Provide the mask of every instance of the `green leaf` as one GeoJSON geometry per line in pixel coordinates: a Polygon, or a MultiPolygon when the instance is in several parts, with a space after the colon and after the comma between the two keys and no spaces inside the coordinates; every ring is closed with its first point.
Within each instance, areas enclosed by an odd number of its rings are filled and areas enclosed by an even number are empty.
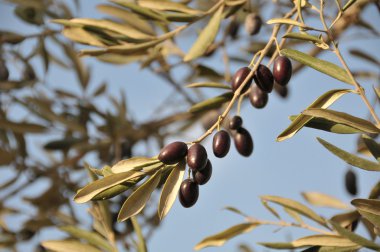
{"type": "Polygon", "coordinates": [[[266,209],[274,215],[277,219],[281,220],[280,216],[275,209],[270,206],[266,200],[262,200],[261,198],[261,202],[266,209]]]}
{"type": "Polygon", "coordinates": [[[380,145],[374,140],[370,137],[366,135],[362,135],[362,138],[365,145],[371,153],[375,159],[379,162],[380,162],[380,145]]]}
{"type": "Polygon", "coordinates": [[[9,130],[15,133],[42,133],[46,131],[47,129],[45,126],[37,124],[24,122],[13,122],[8,120],[2,119],[0,119],[0,129],[7,130],[9,130]]]}
{"type": "Polygon", "coordinates": [[[56,252],[74,252],[72,251],[79,252],[102,252],[102,251],[90,245],[82,243],[78,241],[66,240],[51,240],[49,241],[45,241],[41,243],[42,246],[47,249],[56,252]]]}
{"type": "Polygon", "coordinates": [[[158,215],[161,221],[166,215],[167,215],[171,208],[174,203],[180,188],[185,172],[186,165],[186,161],[182,160],[184,161],[179,162],[177,166],[171,171],[163,187],[160,198],[158,209],[158,215]]]}
{"type": "Polygon", "coordinates": [[[211,236],[207,237],[197,244],[194,248],[195,250],[199,250],[206,247],[215,246],[221,246],[227,241],[238,235],[251,231],[251,230],[259,225],[260,224],[254,223],[243,223],[231,227],[221,232],[211,236]]]}
{"type": "Polygon", "coordinates": [[[128,219],[133,216],[137,214],[144,208],[146,203],[149,199],[152,193],[156,188],[159,182],[160,182],[162,170],[158,170],[155,174],[151,176],[148,180],[134,191],[127,199],[122,206],[119,212],[118,219],[117,217],[118,223],[128,219]]]}
{"type": "Polygon", "coordinates": [[[350,52],[352,55],[369,62],[376,65],[380,66],[380,61],[375,58],[371,55],[368,54],[363,51],[357,50],[358,49],[354,49],[350,50],[350,52]]]}
{"type": "MultiPolygon", "coordinates": [[[[313,108],[326,108],[330,106],[331,105],[343,95],[352,92],[354,92],[350,89],[338,89],[334,90],[331,90],[325,93],[321,96],[316,99],[312,104],[308,106],[308,109],[313,108]]],[[[277,137],[277,141],[282,141],[292,137],[293,136],[312,119],[312,117],[301,114],[300,115],[296,117],[288,127],[289,128],[286,129],[277,137]]]]}
{"type": "MultiPolygon", "coordinates": [[[[325,131],[338,134],[352,134],[359,133],[363,132],[359,130],[342,124],[337,123],[321,118],[311,118],[311,120],[307,122],[303,127],[307,127],[325,131]]],[[[293,121],[300,115],[293,115],[288,118],[292,121],[293,121]]]]}
{"type": "Polygon", "coordinates": [[[163,0],[160,1],[156,0],[138,0],[138,4],[143,7],[150,9],[158,10],[163,11],[167,11],[180,12],[195,15],[199,15],[203,14],[203,12],[199,10],[193,9],[185,5],[185,4],[174,2],[163,0]]]}
{"type": "Polygon", "coordinates": [[[349,206],[338,199],[329,195],[323,193],[315,192],[303,192],[302,195],[307,202],[315,206],[324,207],[334,208],[339,209],[347,209],[350,207],[349,206]]]}
{"type": "Polygon", "coordinates": [[[187,88],[212,88],[229,89],[230,91],[231,87],[229,85],[221,84],[222,83],[209,82],[202,82],[198,83],[194,83],[186,85],[187,88]]]}
{"type": "Polygon", "coordinates": [[[288,38],[300,40],[312,42],[323,49],[328,49],[329,47],[330,46],[323,41],[323,40],[318,37],[305,33],[288,33],[284,35],[283,38],[288,38]]]}
{"type": "Polygon", "coordinates": [[[320,138],[316,139],[327,149],[332,153],[343,160],[344,161],[349,164],[368,171],[380,171],[380,164],[362,158],[345,151],[335,146],[320,138]]]}
{"type": "Polygon", "coordinates": [[[378,227],[380,227],[380,200],[372,199],[355,199],[350,203],[353,205],[358,209],[359,213],[365,217],[367,219],[373,224],[378,227]]]}
{"type": "Polygon", "coordinates": [[[144,175],[145,174],[141,172],[131,171],[127,171],[129,172],[118,173],[105,177],[102,179],[95,181],[81,189],[77,193],[74,198],[75,202],[80,203],[84,203],[90,200],[100,193],[114,186],[136,178],[140,177],[144,175]]]}
{"type": "Polygon", "coordinates": [[[233,93],[231,92],[227,92],[229,93],[225,93],[219,96],[214,97],[203,101],[194,105],[190,108],[189,112],[193,113],[197,113],[207,111],[213,109],[218,108],[223,105],[222,104],[231,100],[233,96],[233,93]]]}
{"type": "Polygon", "coordinates": [[[206,27],[203,28],[197,39],[189,51],[186,55],[183,60],[186,62],[193,60],[201,56],[206,52],[207,48],[211,45],[215,38],[219,30],[220,24],[222,20],[222,15],[224,7],[223,4],[214,14],[211,18],[209,22],[206,27]]]}
{"type": "Polygon", "coordinates": [[[128,159],[119,161],[114,165],[112,166],[111,171],[114,173],[118,173],[125,172],[133,170],[136,171],[140,170],[144,167],[156,164],[161,162],[156,158],[140,157],[133,157],[128,159]]]}
{"type": "Polygon", "coordinates": [[[265,195],[267,196],[261,196],[261,200],[268,201],[273,203],[278,204],[286,208],[288,208],[310,219],[315,221],[320,224],[324,226],[326,226],[326,220],[322,218],[322,217],[318,215],[312,210],[306,206],[294,200],[276,196],[265,195]]]}
{"type": "Polygon", "coordinates": [[[59,229],[71,235],[72,237],[85,240],[90,244],[102,249],[109,251],[116,251],[116,249],[106,240],[101,236],[99,234],[78,228],[74,226],[61,226],[63,227],[59,227],[59,229]]]}
{"type": "Polygon", "coordinates": [[[167,21],[164,16],[163,16],[159,13],[152,10],[151,9],[142,7],[136,4],[132,3],[127,0],[111,0],[111,2],[127,8],[140,15],[141,16],[146,17],[146,18],[160,21],[167,22],[167,21]]]}
{"type": "Polygon", "coordinates": [[[348,239],[347,238],[336,235],[313,235],[309,236],[303,237],[292,242],[292,243],[294,247],[313,246],[321,246],[340,247],[347,247],[356,246],[357,244],[348,239]]]}
{"type": "Polygon", "coordinates": [[[313,57],[309,55],[296,50],[290,49],[282,49],[281,54],[299,62],[312,68],[316,70],[332,77],[345,83],[353,85],[353,83],[351,79],[347,73],[344,69],[330,62],[313,57]]]}
{"type": "Polygon", "coordinates": [[[293,244],[292,243],[278,242],[258,242],[257,244],[261,245],[268,248],[277,249],[290,249],[295,248],[293,244]]]}
{"type": "Polygon", "coordinates": [[[334,228],[341,236],[345,237],[355,243],[364,247],[376,250],[377,251],[379,251],[380,250],[380,246],[375,243],[374,242],[367,239],[350,231],[349,230],[342,227],[339,224],[332,221],[330,222],[334,228]]]}
{"type": "Polygon", "coordinates": [[[234,207],[228,206],[223,208],[223,209],[227,210],[242,216],[244,217],[248,217],[249,216],[238,209],[234,207]]]}
{"type": "Polygon", "coordinates": [[[138,239],[137,248],[137,252],[147,252],[147,248],[144,236],[143,236],[141,228],[138,222],[136,217],[134,216],[130,218],[133,226],[133,228],[136,234],[138,239]]]}
{"type": "Polygon", "coordinates": [[[354,210],[354,211],[347,212],[335,215],[331,218],[331,221],[333,221],[337,223],[339,223],[339,225],[343,227],[347,227],[351,225],[352,223],[360,218],[360,213],[359,215],[358,211],[354,210]]]}
{"type": "Polygon", "coordinates": [[[292,25],[303,28],[306,28],[305,24],[299,22],[292,19],[286,18],[274,18],[267,21],[267,24],[283,24],[292,25]]]}
{"type": "Polygon", "coordinates": [[[62,34],[69,39],[77,43],[99,47],[104,47],[107,46],[94,35],[87,31],[79,27],[66,27],[62,30],[62,34]]]}
{"type": "Polygon", "coordinates": [[[357,129],[363,132],[372,133],[380,133],[380,129],[375,126],[374,124],[369,121],[356,117],[346,113],[332,110],[315,108],[311,108],[302,112],[302,114],[314,117],[323,118],[327,120],[329,120],[333,122],[343,124],[357,129]]]}

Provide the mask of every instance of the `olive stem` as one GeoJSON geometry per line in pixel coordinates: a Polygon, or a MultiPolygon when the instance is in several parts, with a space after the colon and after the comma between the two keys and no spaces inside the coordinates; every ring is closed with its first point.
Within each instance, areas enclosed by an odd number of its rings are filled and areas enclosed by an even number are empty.
{"type": "MultiPolygon", "coordinates": [[[[241,94],[241,92],[245,86],[248,81],[252,78],[260,63],[269,51],[272,45],[275,38],[280,30],[281,24],[276,24],[273,29],[272,34],[268,42],[265,47],[261,50],[259,58],[256,63],[251,70],[237,90],[235,91],[233,96],[228,105],[224,111],[220,116],[220,120],[219,120],[215,123],[202,135],[197,139],[192,142],[193,143],[198,143],[202,141],[210,135],[211,135],[214,130],[218,127],[219,123],[223,121],[226,117],[232,108],[235,103],[235,102],[241,94]]],[[[296,8],[295,7],[285,15],[284,18],[288,18],[292,16],[296,12],[296,8]]]]}
{"type": "Polygon", "coordinates": [[[376,114],[373,108],[365,94],[365,90],[364,89],[356,80],[348,66],[334,40],[334,38],[331,32],[327,26],[324,16],[324,2],[325,1],[321,0],[320,5],[320,18],[323,26],[327,35],[333,46],[333,51],[336,55],[346,71],[350,78],[352,82],[351,84],[352,84],[356,87],[356,91],[361,97],[368,109],[372,116],[376,122],[377,126],[379,126],[380,124],[380,120],[376,114]]]}
{"type": "Polygon", "coordinates": [[[277,221],[258,220],[255,219],[251,217],[249,217],[246,219],[250,222],[261,225],[271,225],[285,227],[296,227],[310,230],[311,231],[323,234],[330,235],[334,235],[334,233],[318,228],[311,226],[305,223],[297,223],[282,221],[283,220],[276,222],[277,221]]]}

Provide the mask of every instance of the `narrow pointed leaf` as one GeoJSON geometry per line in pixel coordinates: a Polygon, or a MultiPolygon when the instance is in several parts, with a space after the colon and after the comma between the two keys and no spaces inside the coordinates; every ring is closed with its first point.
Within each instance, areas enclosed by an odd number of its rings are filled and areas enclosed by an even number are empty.
{"type": "Polygon", "coordinates": [[[78,241],[68,240],[51,240],[49,241],[45,241],[41,243],[42,246],[50,251],[59,252],[74,252],[72,251],[81,252],[102,252],[102,251],[90,245],[82,243],[78,241]]]}
{"type": "Polygon", "coordinates": [[[320,246],[339,247],[347,247],[356,246],[357,244],[348,239],[347,238],[336,235],[313,235],[309,236],[303,237],[292,242],[294,246],[294,247],[313,246],[320,246]]]}
{"type": "Polygon", "coordinates": [[[176,198],[185,173],[186,163],[185,161],[181,161],[170,173],[163,187],[160,198],[158,209],[158,215],[161,220],[166,216],[174,203],[176,198]]]}
{"type": "Polygon", "coordinates": [[[214,97],[201,102],[194,105],[190,108],[189,112],[193,113],[197,113],[210,110],[213,109],[218,108],[223,105],[222,104],[227,102],[231,100],[233,96],[233,93],[231,92],[227,92],[229,93],[225,93],[219,96],[214,97]]]}
{"type": "Polygon", "coordinates": [[[228,85],[223,84],[219,83],[209,82],[202,82],[198,83],[194,83],[186,85],[187,88],[213,88],[226,89],[230,89],[232,88],[228,85]]]}
{"type": "MultiPolygon", "coordinates": [[[[325,93],[317,99],[310,105],[309,104],[308,109],[313,108],[327,108],[337,100],[343,95],[352,92],[352,90],[348,89],[338,89],[334,90],[331,90],[325,93]]],[[[277,141],[282,141],[292,137],[293,136],[312,119],[312,117],[300,114],[300,115],[296,117],[288,127],[288,128],[283,131],[277,138],[277,141]]]]}
{"type": "Polygon", "coordinates": [[[344,69],[330,62],[313,57],[309,55],[296,50],[290,49],[282,49],[281,54],[301,63],[310,67],[316,70],[332,77],[348,84],[354,85],[351,79],[347,73],[344,69]]]}
{"type": "Polygon", "coordinates": [[[155,174],[151,176],[148,180],[134,191],[127,199],[122,206],[119,212],[118,218],[118,222],[121,222],[137,214],[144,208],[146,203],[149,199],[152,193],[156,188],[161,179],[161,175],[162,171],[158,170],[155,174]]]}
{"type": "Polygon", "coordinates": [[[211,18],[209,22],[206,27],[204,27],[198,37],[198,38],[192,46],[191,48],[184,58],[184,61],[187,62],[195,59],[201,56],[206,52],[207,48],[211,45],[215,38],[219,30],[220,24],[222,20],[222,15],[224,7],[223,4],[214,14],[211,18]]]}
{"type": "Polygon", "coordinates": [[[305,28],[306,26],[302,23],[299,22],[292,19],[284,18],[274,18],[269,20],[268,19],[267,24],[282,24],[293,25],[298,27],[305,28]]]}
{"type": "Polygon", "coordinates": [[[371,153],[375,159],[379,162],[380,162],[380,145],[374,140],[370,137],[366,135],[363,135],[362,138],[365,145],[371,153]]]}
{"type": "Polygon", "coordinates": [[[303,192],[302,195],[307,202],[315,206],[324,207],[334,208],[339,209],[347,209],[350,207],[349,206],[338,199],[329,195],[323,193],[315,192],[303,192]]]}
{"type": "Polygon", "coordinates": [[[112,0],[110,1],[121,6],[125,7],[138,14],[141,16],[151,19],[160,21],[167,22],[167,21],[164,16],[163,16],[159,13],[152,10],[148,8],[145,8],[136,4],[129,2],[131,1],[125,0],[112,0]]]}
{"type": "Polygon", "coordinates": [[[118,162],[114,165],[112,166],[111,171],[114,173],[118,173],[125,172],[133,170],[137,170],[150,165],[155,164],[160,162],[155,158],[141,157],[134,157],[124,160],[122,160],[118,162]]]}
{"type": "Polygon", "coordinates": [[[221,246],[227,241],[240,234],[248,232],[259,225],[260,224],[254,223],[243,223],[231,227],[221,232],[211,236],[207,237],[204,239],[194,247],[195,250],[199,250],[206,247],[215,246],[221,246]]]}
{"type": "Polygon", "coordinates": [[[368,171],[380,171],[380,164],[365,159],[352,154],[341,149],[324,140],[320,138],[316,139],[327,149],[332,153],[343,160],[344,161],[349,164],[368,171]]]}
{"type": "Polygon", "coordinates": [[[147,248],[144,236],[143,236],[141,228],[138,222],[136,217],[134,216],[135,217],[131,217],[131,221],[133,226],[133,228],[136,234],[138,239],[137,246],[137,252],[147,252],[147,248]]]}

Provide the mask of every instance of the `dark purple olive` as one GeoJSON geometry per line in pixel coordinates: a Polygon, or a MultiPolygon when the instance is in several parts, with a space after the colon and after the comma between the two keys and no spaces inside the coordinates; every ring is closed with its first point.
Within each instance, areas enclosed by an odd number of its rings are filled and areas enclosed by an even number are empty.
{"type": "Polygon", "coordinates": [[[0,81],[7,81],[9,77],[9,72],[7,67],[4,62],[0,59],[0,81]]]}
{"type": "Polygon", "coordinates": [[[212,165],[209,159],[208,161],[205,168],[203,170],[199,171],[192,171],[194,181],[199,185],[203,185],[207,183],[211,177],[212,173],[212,165]]]}
{"type": "Polygon", "coordinates": [[[345,177],[345,185],[346,189],[352,196],[356,196],[357,194],[357,180],[356,175],[353,170],[350,169],[346,172],[345,177]]]}
{"type": "Polygon", "coordinates": [[[269,93],[272,91],[274,84],[274,79],[272,73],[269,68],[264,65],[260,64],[258,67],[258,68],[254,77],[255,82],[261,90],[267,93],[269,93]]]}
{"type": "Polygon", "coordinates": [[[191,146],[188,151],[187,160],[188,165],[192,170],[196,170],[197,171],[201,170],[206,167],[207,161],[207,152],[206,150],[201,144],[197,143],[191,146]]]}
{"type": "Polygon", "coordinates": [[[237,38],[240,26],[240,23],[235,20],[231,21],[231,22],[228,27],[228,33],[233,40],[235,40],[237,38]]]}
{"type": "Polygon", "coordinates": [[[161,151],[158,157],[159,160],[163,163],[169,165],[177,163],[181,160],[186,156],[188,152],[187,145],[183,142],[173,142],[164,147],[161,151]]]}
{"type": "MultiPolygon", "coordinates": [[[[247,67],[242,67],[244,68],[240,68],[234,75],[232,79],[232,83],[231,86],[234,93],[238,88],[239,88],[251,71],[251,69],[247,67]]],[[[251,77],[245,85],[241,92],[241,94],[246,92],[249,88],[252,82],[252,78],[251,77]]]]}
{"type": "Polygon", "coordinates": [[[245,28],[246,32],[250,35],[254,35],[258,33],[259,33],[260,30],[262,25],[262,21],[260,17],[260,16],[255,13],[250,13],[252,14],[248,14],[245,19],[245,28]]]}
{"type": "Polygon", "coordinates": [[[283,86],[287,85],[291,77],[292,73],[292,66],[291,62],[287,57],[283,56],[278,56],[275,60],[273,66],[273,73],[274,79],[279,85],[283,86]]]}
{"type": "Polygon", "coordinates": [[[265,107],[268,101],[268,95],[267,93],[262,91],[257,85],[253,85],[251,88],[251,91],[249,97],[251,103],[253,107],[260,109],[265,107]]]}
{"type": "Polygon", "coordinates": [[[250,134],[245,128],[241,127],[237,130],[237,132],[234,136],[234,140],[235,146],[238,152],[243,156],[247,157],[251,155],[253,151],[253,140],[250,134]]]}
{"type": "Polygon", "coordinates": [[[215,156],[219,158],[225,157],[228,153],[230,148],[230,144],[231,142],[230,137],[227,131],[223,130],[221,130],[215,134],[213,138],[213,151],[215,156]]]}
{"type": "Polygon", "coordinates": [[[276,92],[279,96],[283,98],[287,98],[289,91],[287,86],[282,86],[276,83],[274,84],[274,88],[276,92]]]}
{"type": "Polygon", "coordinates": [[[199,196],[199,187],[197,183],[190,179],[185,179],[181,184],[179,194],[179,200],[183,207],[188,208],[194,205],[196,202],[199,196]]]}
{"type": "Polygon", "coordinates": [[[241,117],[236,115],[230,120],[229,124],[229,128],[232,130],[235,130],[241,127],[243,123],[243,121],[241,117]]]}

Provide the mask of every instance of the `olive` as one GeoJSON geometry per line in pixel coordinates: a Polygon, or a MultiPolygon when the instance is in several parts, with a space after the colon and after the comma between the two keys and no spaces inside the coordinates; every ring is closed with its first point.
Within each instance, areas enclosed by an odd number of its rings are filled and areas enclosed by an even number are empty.
{"type": "Polygon", "coordinates": [[[206,150],[201,144],[197,143],[191,146],[188,151],[187,160],[188,166],[193,170],[197,170],[195,171],[201,170],[206,167],[207,161],[207,152],[206,150]]]}
{"type": "Polygon", "coordinates": [[[274,79],[279,85],[283,86],[287,85],[291,77],[292,73],[292,66],[291,62],[287,57],[283,56],[278,56],[275,60],[273,66],[273,73],[274,79]]]}
{"type": "Polygon", "coordinates": [[[267,93],[262,91],[257,85],[253,85],[251,88],[251,91],[249,97],[251,103],[253,107],[260,109],[265,107],[268,101],[268,95],[267,93]]]}
{"type": "Polygon", "coordinates": [[[353,196],[355,196],[357,193],[357,180],[356,175],[353,170],[350,169],[346,172],[345,177],[345,186],[347,191],[353,196]]]}
{"type": "Polygon", "coordinates": [[[192,171],[194,181],[199,185],[203,185],[207,183],[211,177],[212,173],[212,165],[209,159],[208,161],[205,168],[203,170],[199,171],[192,171]]]}
{"type": "Polygon", "coordinates": [[[229,128],[232,130],[235,130],[241,127],[243,123],[243,121],[241,117],[236,115],[230,120],[229,124],[229,128]]]}
{"type": "Polygon", "coordinates": [[[228,33],[233,40],[235,40],[237,38],[240,26],[240,23],[235,20],[231,21],[231,22],[228,27],[228,33]]]}
{"type": "Polygon", "coordinates": [[[187,145],[183,142],[173,142],[164,147],[161,151],[158,157],[159,160],[165,164],[171,165],[177,163],[181,160],[186,156],[188,152],[187,145]]]}
{"type": "Polygon", "coordinates": [[[225,157],[228,153],[230,148],[230,144],[231,142],[230,137],[227,131],[223,130],[221,130],[215,134],[213,138],[213,151],[215,156],[219,158],[225,157]]]}
{"type": "Polygon", "coordinates": [[[179,194],[179,200],[183,207],[188,208],[194,205],[196,202],[199,196],[199,187],[197,183],[196,183],[191,179],[185,179],[181,184],[179,194]]]}
{"type": "Polygon", "coordinates": [[[262,21],[260,17],[260,16],[255,13],[250,13],[252,14],[248,14],[245,19],[245,28],[246,32],[250,35],[254,35],[258,33],[259,33],[260,30],[262,25],[262,21]]]}
{"type": "Polygon", "coordinates": [[[289,91],[287,86],[282,86],[276,83],[275,82],[274,88],[277,94],[281,96],[279,97],[286,98],[287,98],[289,91]]]}
{"type": "Polygon", "coordinates": [[[0,81],[7,81],[9,77],[9,72],[7,66],[5,64],[1,59],[0,61],[0,81]]]}
{"type": "Polygon", "coordinates": [[[274,84],[274,79],[272,73],[269,68],[264,65],[260,64],[257,69],[254,78],[255,82],[261,90],[267,93],[269,93],[272,91],[274,84]]]}
{"type": "MultiPolygon", "coordinates": [[[[234,75],[232,79],[232,84],[231,84],[233,92],[234,92],[239,88],[250,73],[251,71],[251,69],[247,67],[242,67],[244,68],[240,68],[234,75]]],[[[250,86],[252,82],[252,78],[250,78],[245,85],[241,92],[241,93],[245,93],[248,89],[250,86]]]]}
{"type": "Polygon", "coordinates": [[[250,134],[245,128],[241,127],[237,130],[237,132],[234,136],[234,140],[235,146],[238,152],[243,156],[247,157],[251,155],[253,151],[253,142],[252,138],[250,134]]]}

